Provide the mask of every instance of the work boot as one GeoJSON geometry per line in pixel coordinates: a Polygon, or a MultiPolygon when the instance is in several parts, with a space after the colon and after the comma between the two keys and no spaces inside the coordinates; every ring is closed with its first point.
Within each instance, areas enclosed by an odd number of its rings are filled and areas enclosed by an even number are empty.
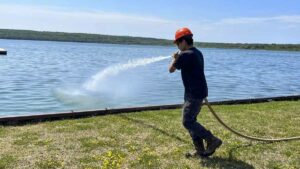
{"type": "Polygon", "coordinates": [[[217,148],[219,148],[222,144],[222,140],[221,140],[218,138],[212,135],[212,136],[209,137],[205,139],[205,140],[207,144],[207,149],[201,154],[202,156],[207,157],[213,154],[217,148]]]}
{"type": "Polygon", "coordinates": [[[186,153],[186,158],[197,157],[202,157],[202,153],[203,154],[205,150],[203,141],[202,139],[198,141],[193,141],[193,142],[195,149],[194,151],[186,153]]]}

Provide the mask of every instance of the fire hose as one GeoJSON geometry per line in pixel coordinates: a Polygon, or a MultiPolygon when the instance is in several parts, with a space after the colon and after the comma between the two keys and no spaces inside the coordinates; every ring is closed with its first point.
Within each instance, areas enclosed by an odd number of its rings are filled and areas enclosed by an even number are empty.
{"type": "Polygon", "coordinates": [[[230,127],[225,123],[223,121],[217,114],[212,107],[208,101],[206,97],[205,100],[205,104],[206,104],[213,115],[221,125],[227,129],[231,132],[237,135],[238,136],[242,137],[249,140],[259,141],[272,142],[287,141],[296,140],[300,140],[300,136],[284,138],[273,138],[275,139],[262,138],[251,136],[246,135],[230,127]]]}

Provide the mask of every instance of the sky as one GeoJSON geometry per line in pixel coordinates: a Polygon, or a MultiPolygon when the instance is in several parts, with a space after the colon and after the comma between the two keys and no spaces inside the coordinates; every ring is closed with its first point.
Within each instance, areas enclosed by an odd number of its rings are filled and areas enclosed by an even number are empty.
{"type": "Polygon", "coordinates": [[[191,29],[194,35],[194,40],[202,42],[253,43],[284,43],[300,44],[300,0],[50,0],[45,0],[41,1],[33,0],[0,0],[0,28],[33,30],[44,31],[69,32],[91,33],[113,35],[119,35],[173,39],[176,30],[182,27],[187,27],[191,29]]]}

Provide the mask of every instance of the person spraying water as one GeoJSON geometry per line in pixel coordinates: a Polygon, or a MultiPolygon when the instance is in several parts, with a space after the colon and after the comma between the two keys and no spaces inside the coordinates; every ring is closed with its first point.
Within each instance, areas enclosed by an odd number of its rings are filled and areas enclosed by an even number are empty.
{"type": "Polygon", "coordinates": [[[177,46],[180,52],[173,54],[173,59],[169,67],[169,72],[172,73],[176,70],[181,70],[181,74],[184,87],[184,101],[182,113],[182,123],[185,128],[189,133],[192,139],[195,149],[195,151],[186,153],[186,157],[205,157],[209,156],[213,154],[217,148],[221,146],[222,142],[220,139],[213,135],[213,134],[197,121],[197,117],[201,110],[202,103],[204,99],[208,96],[208,89],[206,80],[204,72],[204,61],[202,53],[198,49],[193,46],[193,35],[189,28],[182,28],[177,30],[175,34],[175,38],[174,42],[177,46]],[[206,143],[206,148],[204,145],[204,140],[206,143]]]}

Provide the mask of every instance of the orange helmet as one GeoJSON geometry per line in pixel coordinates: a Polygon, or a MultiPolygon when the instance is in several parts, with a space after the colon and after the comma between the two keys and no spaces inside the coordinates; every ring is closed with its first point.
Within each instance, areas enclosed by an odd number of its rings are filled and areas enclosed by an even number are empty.
{"type": "Polygon", "coordinates": [[[182,37],[189,35],[193,36],[193,35],[190,29],[185,27],[184,28],[178,29],[175,34],[175,38],[174,43],[179,39],[182,37]]]}

